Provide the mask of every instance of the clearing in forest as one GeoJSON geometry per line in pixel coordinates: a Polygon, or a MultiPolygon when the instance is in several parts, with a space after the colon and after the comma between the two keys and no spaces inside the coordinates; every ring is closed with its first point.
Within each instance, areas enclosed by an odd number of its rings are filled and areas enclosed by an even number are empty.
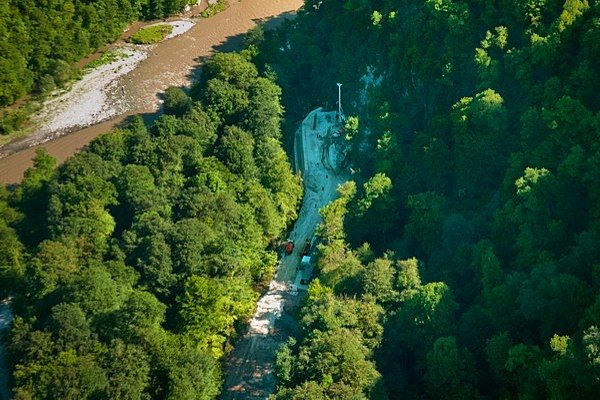
{"type": "Polygon", "coordinates": [[[296,169],[301,172],[304,183],[304,195],[299,217],[289,238],[296,244],[292,253],[288,255],[283,254],[275,276],[271,282],[267,293],[259,300],[255,314],[250,324],[249,332],[239,341],[229,359],[222,399],[265,399],[275,390],[274,364],[276,352],[289,336],[297,330],[297,324],[292,315],[298,307],[303,294],[307,287],[306,283],[311,277],[312,267],[300,266],[304,244],[308,241],[314,251],[314,236],[316,227],[321,221],[319,210],[337,197],[337,186],[348,179],[340,167],[343,158],[345,143],[338,133],[339,125],[337,112],[325,112],[320,108],[311,112],[304,120],[295,135],[294,141],[296,169]]]}

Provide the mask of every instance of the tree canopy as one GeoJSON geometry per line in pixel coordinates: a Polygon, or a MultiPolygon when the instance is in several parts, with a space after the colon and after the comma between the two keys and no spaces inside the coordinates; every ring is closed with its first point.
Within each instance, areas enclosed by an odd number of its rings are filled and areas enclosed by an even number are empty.
{"type": "Polygon", "coordinates": [[[102,46],[117,39],[128,24],[138,19],[151,19],[162,18],[182,10],[186,5],[195,3],[195,0],[53,0],[44,1],[21,0],[4,0],[0,6],[0,107],[9,105],[32,90],[45,93],[63,85],[75,76],[74,64],[84,57],[102,46]]]}
{"type": "Polygon", "coordinates": [[[282,108],[279,103],[280,89],[270,80],[259,76],[255,66],[239,53],[211,60],[198,90],[229,73],[243,97],[261,96],[267,100],[258,116],[244,106],[238,110],[241,115],[253,115],[248,121],[228,119],[229,115],[215,113],[220,98],[193,98],[178,89],[168,90],[165,111],[149,128],[136,116],[126,127],[104,134],[59,167],[46,152],[39,152],[21,184],[10,192],[0,187],[0,279],[2,294],[13,296],[14,321],[7,342],[13,374],[13,392],[16,399],[150,399],[214,399],[221,389],[221,360],[254,310],[258,295],[256,288],[274,274],[276,257],[270,243],[280,238],[298,208],[301,191],[299,176],[294,175],[279,140],[282,108]],[[268,156],[276,171],[257,166],[259,158],[268,156]]]}
{"type": "MultiPolygon", "coordinates": [[[[302,321],[312,321],[297,342],[282,349],[279,399],[296,398],[303,395],[318,398],[440,398],[449,399],[514,398],[542,399],[595,398],[600,391],[598,366],[592,344],[600,321],[598,303],[600,254],[598,250],[600,189],[598,170],[600,129],[599,74],[599,3],[582,0],[481,2],[472,0],[382,1],[351,0],[342,2],[309,0],[294,20],[267,34],[258,54],[259,68],[276,74],[283,90],[283,102],[290,120],[298,120],[317,105],[332,109],[338,97],[335,82],[343,83],[346,120],[348,160],[353,173],[352,194],[324,207],[318,258],[319,282],[311,289],[327,295],[330,312],[314,305],[310,290],[302,321]],[[312,345],[322,332],[341,332],[334,300],[371,302],[384,310],[378,321],[384,334],[367,359],[375,363],[381,379],[367,390],[340,393],[333,389],[345,383],[335,375],[337,366],[329,365],[332,379],[324,380],[315,373],[322,367],[312,345]],[[304,368],[304,357],[310,349],[311,365],[304,368]],[[303,369],[316,372],[304,377],[303,369]]],[[[363,312],[346,309],[342,321],[353,321],[363,312]]],[[[332,350],[324,346],[318,351],[329,355],[332,350]]]]}

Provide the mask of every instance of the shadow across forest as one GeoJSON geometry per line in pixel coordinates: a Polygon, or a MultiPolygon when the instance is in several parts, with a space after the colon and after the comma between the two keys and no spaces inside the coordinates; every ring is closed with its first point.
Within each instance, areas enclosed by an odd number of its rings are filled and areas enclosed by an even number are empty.
{"type": "MultiPolygon", "coordinates": [[[[209,55],[200,56],[194,60],[198,63],[191,70],[188,76],[189,80],[193,83],[199,80],[204,62],[214,56],[214,54],[221,52],[235,52],[243,50],[247,42],[248,32],[229,36],[219,44],[212,46],[212,50],[209,55]]],[[[288,11],[268,18],[257,18],[252,21],[258,26],[262,26],[265,31],[274,29],[281,25],[281,24],[294,18],[297,12],[288,11]]]]}

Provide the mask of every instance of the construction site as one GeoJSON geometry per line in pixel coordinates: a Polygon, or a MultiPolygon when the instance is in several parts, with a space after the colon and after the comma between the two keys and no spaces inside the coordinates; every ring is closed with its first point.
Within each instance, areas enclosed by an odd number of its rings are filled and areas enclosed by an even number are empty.
{"type": "Polygon", "coordinates": [[[277,350],[289,337],[298,333],[298,326],[295,316],[314,273],[315,230],[321,221],[319,210],[337,197],[337,186],[349,179],[342,167],[345,159],[346,145],[343,133],[341,106],[338,111],[324,111],[321,107],[310,112],[300,125],[294,136],[294,168],[302,175],[304,186],[304,197],[299,216],[283,248],[275,276],[271,282],[268,291],[258,302],[256,311],[250,323],[248,333],[239,341],[230,357],[221,399],[266,399],[275,389],[274,363],[277,350]]]}

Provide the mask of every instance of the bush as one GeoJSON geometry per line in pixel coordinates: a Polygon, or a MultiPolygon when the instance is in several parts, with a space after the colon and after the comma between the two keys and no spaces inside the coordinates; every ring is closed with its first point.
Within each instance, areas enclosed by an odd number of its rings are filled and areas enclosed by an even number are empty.
{"type": "Polygon", "coordinates": [[[172,32],[173,27],[170,25],[155,25],[140,30],[135,34],[129,38],[129,41],[135,44],[152,44],[157,43],[163,40],[166,36],[172,32]]]}
{"type": "Polygon", "coordinates": [[[59,59],[53,62],[52,71],[52,77],[57,86],[61,87],[65,85],[74,75],[74,70],[72,66],[67,62],[59,59]]]}
{"type": "Polygon", "coordinates": [[[4,135],[8,135],[13,132],[22,128],[24,123],[28,120],[28,114],[24,110],[18,109],[12,111],[4,110],[0,116],[0,136],[4,135]]]}
{"type": "Polygon", "coordinates": [[[109,64],[121,59],[129,57],[128,55],[122,51],[116,50],[109,50],[104,53],[97,59],[91,62],[84,67],[88,69],[93,69],[103,65],[109,64]]]}
{"type": "Polygon", "coordinates": [[[36,86],[36,90],[37,94],[44,95],[50,94],[52,91],[56,89],[56,83],[54,79],[51,75],[46,74],[46,75],[41,76],[37,82],[36,86]]]}
{"type": "Polygon", "coordinates": [[[202,11],[200,15],[204,18],[207,18],[227,9],[229,5],[227,1],[225,0],[218,0],[217,2],[213,4],[209,4],[209,6],[203,11],[202,11]]]}

